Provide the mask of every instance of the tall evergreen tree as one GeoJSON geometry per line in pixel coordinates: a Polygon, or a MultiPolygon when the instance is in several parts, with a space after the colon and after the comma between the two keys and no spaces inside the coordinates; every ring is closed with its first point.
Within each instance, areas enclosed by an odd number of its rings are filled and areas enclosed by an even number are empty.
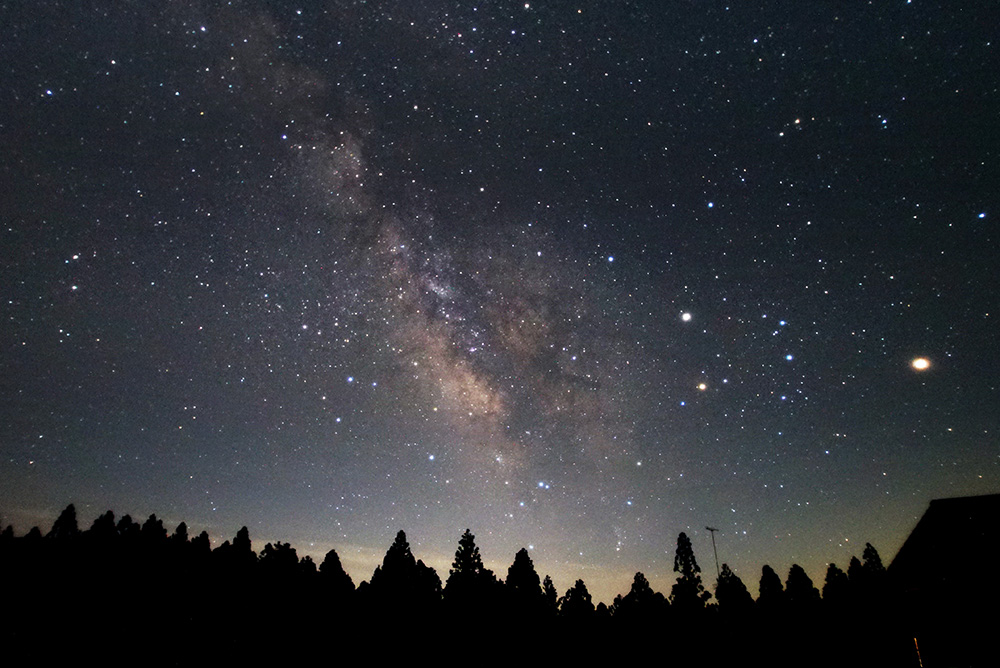
{"type": "Polygon", "coordinates": [[[286,579],[295,576],[299,562],[296,550],[288,543],[278,541],[274,544],[267,543],[262,551],[258,560],[261,577],[286,579]]]}
{"type": "Polygon", "coordinates": [[[191,546],[191,550],[194,555],[201,556],[208,555],[211,551],[211,542],[207,531],[202,531],[199,535],[190,541],[191,546]]]}
{"type": "Polygon", "coordinates": [[[459,545],[443,593],[444,602],[452,607],[477,607],[492,609],[493,599],[497,583],[494,574],[484,566],[474,536],[467,528],[459,540],[459,545]]]}
{"type": "Polygon", "coordinates": [[[773,614],[783,609],[784,605],[784,591],[780,578],[774,570],[768,565],[762,566],[762,574],[759,583],[759,593],[757,601],[758,607],[764,612],[773,614]]]}
{"type": "Polygon", "coordinates": [[[642,572],[636,572],[630,590],[624,597],[617,597],[614,604],[614,615],[619,618],[629,620],[650,621],[657,616],[665,606],[665,601],[662,596],[653,590],[645,576],[642,572]]]}
{"type": "Polygon", "coordinates": [[[385,556],[381,565],[376,568],[372,576],[369,587],[377,605],[382,606],[383,613],[389,612],[393,606],[402,610],[427,609],[435,605],[440,601],[441,591],[441,583],[435,571],[414,558],[404,532],[400,530],[385,556]]]}
{"type": "Polygon", "coordinates": [[[847,605],[850,594],[850,587],[848,577],[835,563],[829,563],[827,571],[825,581],[822,592],[823,601],[827,608],[836,611],[842,610],[847,605]]]}
{"type": "Polygon", "coordinates": [[[332,549],[328,551],[319,567],[320,580],[327,589],[335,596],[342,597],[351,594],[355,588],[353,581],[343,568],[340,558],[335,549],[332,549]]]}
{"type": "Polygon", "coordinates": [[[141,535],[144,542],[148,545],[158,545],[167,539],[168,535],[167,531],[161,519],[157,518],[155,514],[151,514],[141,528],[141,535]]]}
{"type": "Polygon", "coordinates": [[[546,612],[551,615],[557,614],[558,606],[558,593],[550,576],[546,575],[543,580],[542,586],[543,594],[543,602],[546,612]]]}
{"type": "Polygon", "coordinates": [[[540,579],[526,549],[522,548],[516,554],[513,562],[508,569],[505,585],[509,603],[512,607],[515,614],[525,614],[535,616],[543,613],[543,596],[540,579]]]}
{"type": "Polygon", "coordinates": [[[176,528],[174,532],[171,536],[171,540],[176,543],[185,544],[189,541],[187,523],[182,521],[176,528]]]}
{"type": "Polygon", "coordinates": [[[58,540],[72,539],[79,535],[79,532],[75,508],[73,504],[69,504],[61,513],[55,521],[50,531],[46,536],[46,538],[58,540]]]}
{"type": "Polygon", "coordinates": [[[673,607],[680,612],[689,612],[702,609],[711,594],[705,590],[701,580],[700,569],[696,561],[690,540],[683,531],[678,537],[674,563],[674,571],[680,574],[672,588],[670,600],[673,607]]]}
{"type": "Polygon", "coordinates": [[[793,564],[789,571],[785,589],[785,596],[789,606],[793,611],[802,614],[813,614],[820,600],[819,592],[815,587],[811,579],[802,567],[797,564],[793,564]]]}
{"type": "Polygon", "coordinates": [[[109,510],[96,518],[92,524],[88,532],[92,538],[104,543],[111,541],[117,536],[115,521],[115,517],[113,511],[109,510]]]}
{"type": "Polygon", "coordinates": [[[560,615],[576,621],[582,621],[590,619],[594,615],[595,609],[591,595],[582,579],[578,579],[574,585],[566,593],[559,601],[559,605],[560,615]]]}
{"type": "Polygon", "coordinates": [[[510,590],[524,593],[531,596],[538,596],[541,592],[541,582],[526,549],[522,548],[516,554],[513,562],[508,571],[505,583],[510,590]]]}
{"type": "Polygon", "coordinates": [[[747,615],[753,606],[753,598],[740,578],[730,568],[727,564],[723,564],[716,586],[715,595],[722,613],[730,615],[747,615]]]}
{"type": "Polygon", "coordinates": [[[881,584],[885,577],[886,571],[879,554],[875,547],[870,543],[866,543],[862,556],[863,562],[862,569],[868,579],[873,583],[877,585],[881,584]]]}

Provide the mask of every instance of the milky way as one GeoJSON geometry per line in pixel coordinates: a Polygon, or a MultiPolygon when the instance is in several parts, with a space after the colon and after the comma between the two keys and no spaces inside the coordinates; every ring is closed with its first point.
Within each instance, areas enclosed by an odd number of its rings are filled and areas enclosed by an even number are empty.
{"type": "Polygon", "coordinates": [[[843,566],[869,540],[889,560],[930,499],[998,491],[996,294],[988,285],[996,270],[997,60],[988,9],[918,2],[855,8],[776,3],[756,8],[653,3],[367,3],[342,0],[321,4],[172,2],[162,7],[4,8],[0,18],[6,113],[0,122],[4,300],[0,520],[22,533],[74,502],[84,523],[106,510],[185,522],[221,542],[246,523],[255,542],[289,540],[304,555],[336,547],[356,581],[367,578],[399,529],[406,530],[416,555],[445,573],[462,529],[471,528],[486,560],[502,574],[522,545],[562,591],[581,576],[601,600],[627,589],[636,569],[668,592],[677,533],[688,532],[704,568],[711,558],[707,525],[716,527],[720,558],[752,585],[766,562],[782,573],[798,562],[818,581],[831,560],[843,566]]]}

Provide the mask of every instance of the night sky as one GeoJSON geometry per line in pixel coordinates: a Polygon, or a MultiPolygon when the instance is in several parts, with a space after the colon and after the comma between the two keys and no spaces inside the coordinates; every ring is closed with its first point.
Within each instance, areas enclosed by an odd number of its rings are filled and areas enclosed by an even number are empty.
{"type": "Polygon", "coordinates": [[[1000,11],[994,2],[501,2],[332,0],[328,2],[190,2],[6,3],[0,7],[0,281],[3,315],[0,361],[0,520],[22,534],[74,502],[83,528],[105,510],[208,530],[216,545],[247,524],[256,549],[278,539],[318,558],[335,546],[356,583],[367,578],[401,528],[416,554],[445,577],[461,532],[470,527],[486,560],[502,577],[520,546],[563,592],[579,577],[604,602],[627,590],[637,569],[668,594],[678,532],[688,532],[709,584],[716,579],[709,526],[715,527],[719,554],[754,591],[765,562],[783,575],[797,562],[821,585],[828,561],[843,567],[871,541],[888,563],[931,499],[1000,491],[1000,349],[996,284],[1000,207],[1000,11]]]}

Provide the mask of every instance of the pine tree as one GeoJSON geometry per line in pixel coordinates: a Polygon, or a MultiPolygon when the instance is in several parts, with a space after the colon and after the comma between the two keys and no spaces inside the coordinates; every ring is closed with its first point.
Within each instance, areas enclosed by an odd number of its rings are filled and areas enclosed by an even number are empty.
{"type": "Polygon", "coordinates": [[[523,548],[516,553],[514,561],[509,568],[505,584],[511,590],[535,597],[539,596],[541,592],[541,582],[526,549],[523,548]]]}
{"type": "Polygon", "coordinates": [[[883,577],[886,572],[878,552],[870,543],[866,543],[862,556],[863,562],[863,568],[870,578],[876,581],[883,577]]]}
{"type": "Polygon", "coordinates": [[[801,566],[794,564],[790,567],[785,589],[785,596],[791,609],[800,614],[813,614],[820,599],[819,591],[815,587],[812,581],[801,566]]]}
{"type": "Polygon", "coordinates": [[[558,606],[558,595],[553,582],[550,576],[546,575],[543,580],[542,586],[543,592],[543,601],[545,610],[548,614],[553,615],[557,612],[558,606]]]}
{"type": "Polygon", "coordinates": [[[835,563],[830,563],[827,570],[825,581],[822,592],[823,601],[827,608],[835,611],[840,611],[848,604],[850,593],[850,586],[848,577],[835,563]]]}
{"type": "Polygon", "coordinates": [[[727,564],[723,564],[716,586],[716,591],[715,595],[721,611],[725,614],[735,614],[740,615],[748,613],[753,608],[753,600],[744,583],[730,568],[727,564]]]}
{"type": "Polygon", "coordinates": [[[491,610],[495,593],[496,581],[494,574],[484,566],[474,536],[467,528],[460,539],[453,564],[443,591],[444,602],[452,607],[484,607],[491,610]]]}
{"type": "Polygon", "coordinates": [[[540,579],[526,549],[522,548],[516,554],[513,562],[508,570],[505,586],[508,596],[508,600],[515,614],[537,616],[543,612],[543,596],[540,579]]]}
{"type": "Polygon", "coordinates": [[[703,609],[706,601],[710,598],[711,594],[705,590],[701,580],[700,569],[696,561],[690,540],[683,531],[678,537],[677,546],[674,562],[674,571],[680,574],[672,588],[670,600],[675,609],[682,612],[689,612],[703,609]]]}
{"type": "Polygon", "coordinates": [[[171,537],[171,540],[176,543],[185,544],[188,542],[188,529],[186,523],[182,521],[177,527],[171,537]]]}
{"type": "Polygon", "coordinates": [[[662,595],[655,592],[642,572],[636,572],[630,590],[624,597],[617,597],[614,606],[614,614],[622,619],[646,621],[651,620],[657,613],[662,604],[662,595]]]}
{"type": "Polygon", "coordinates": [[[343,568],[340,558],[335,550],[331,549],[325,556],[323,561],[319,567],[319,571],[323,585],[335,596],[339,597],[346,596],[353,592],[355,588],[353,581],[343,568]]]}
{"type": "Polygon", "coordinates": [[[560,615],[573,620],[580,621],[589,619],[594,615],[595,609],[591,596],[583,580],[579,578],[574,585],[566,593],[559,601],[559,607],[560,615]]]}
{"type": "Polygon", "coordinates": [[[381,565],[376,568],[372,576],[369,589],[376,604],[383,607],[379,614],[387,614],[394,608],[411,612],[415,610],[427,610],[437,605],[441,596],[441,583],[435,571],[414,558],[404,532],[400,530],[385,556],[381,565]]]}
{"type": "Polygon", "coordinates": [[[50,531],[45,537],[49,539],[64,540],[75,538],[79,533],[75,508],[73,504],[69,504],[61,513],[54,523],[50,531]]]}
{"type": "Polygon", "coordinates": [[[784,590],[780,579],[776,572],[768,565],[762,566],[762,574],[759,583],[759,595],[757,601],[757,605],[763,612],[772,614],[778,612],[784,608],[784,590]]]}

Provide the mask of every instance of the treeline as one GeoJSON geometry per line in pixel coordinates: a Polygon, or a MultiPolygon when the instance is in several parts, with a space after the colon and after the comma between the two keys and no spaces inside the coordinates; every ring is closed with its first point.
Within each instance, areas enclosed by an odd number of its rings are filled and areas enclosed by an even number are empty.
{"type": "MultiPolygon", "coordinates": [[[[718,666],[760,657],[773,665],[916,665],[915,648],[903,627],[879,553],[870,545],[843,570],[830,563],[821,593],[802,568],[793,564],[784,582],[770,566],[763,566],[756,601],[738,575],[725,564],[711,594],[706,588],[688,536],[678,535],[674,564],[677,577],[668,595],[653,590],[643,573],[636,573],[630,590],[607,605],[594,602],[582,578],[560,596],[548,575],[541,579],[525,549],[518,551],[503,579],[486,567],[469,529],[460,538],[452,566],[445,579],[414,556],[401,530],[368,581],[355,585],[332,549],[318,565],[286,543],[267,543],[258,554],[245,527],[213,550],[206,531],[192,537],[183,521],[171,534],[154,514],[141,523],[109,511],[80,531],[73,505],[68,506],[45,535],[36,527],[20,538],[9,525],[0,535],[0,580],[6,593],[4,634],[7,647],[45,644],[58,628],[68,652],[95,642],[100,650],[116,643],[123,656],[176,640],[188,647],[206,647],[204,656],[284,655],[285,646],[295,647],[295,658],[323,656],[323,639],[333,635],[348,643],[425,642],[469,641],[475,648],[508,651],[548,640],[552,652],[574,651],[590,657],[615,655],[619,643],[642,638],[671,646],[672,655],[718,666]]],[[[146,658],[172,665],[198,663],[198,657],[182,653],[146,658]]]]}

